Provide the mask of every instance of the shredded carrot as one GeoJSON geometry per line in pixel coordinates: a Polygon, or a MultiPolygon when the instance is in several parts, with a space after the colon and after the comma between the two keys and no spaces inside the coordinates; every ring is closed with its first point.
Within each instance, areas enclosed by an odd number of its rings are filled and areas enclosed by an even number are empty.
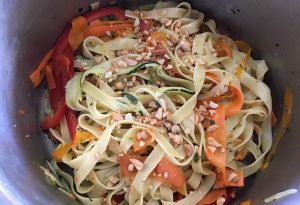
{"type": "Polygon", "coordinates": [[[245,68],[250,57],[250,56],[252,49],[248,44],[242,41],[235,41],[235,43],[240,50],[245,53],[247,54],[245,56],[239,65],[238,66],[235,72],[236,76],[239,78],[242,73],[243,73],[244,69],[245,68]]]}
{"type": "Polygon", "coordinates": [[[94,26],[88,26],[84,33],[85,38],[86,37],[91,36],[101,37],[107,35],[108,32],[116,32],[121,31],[132,30],[133,26],[133,24],[125,23],[127,24],[118,24],[112,25],[94,26]]]}
{"type": "Polygon", "coordinates": [[[278,146],[288,127],[288,126],[291,116],[292,111],[293,95],[292,91],[290,87],[286,87],[285,89],[284,100],[284,108],[278,131],[276,135],[274,143],[272,145],[271,149],[268,154],[261,169],[262,170],[266,170],[269,165],[273,157],[274,156],[278,146]]]}
{"type": "Polygon", "coordinates": [[[231,46],[226,43],[223,39],[218,39],[213,45],[213,46],[217,53],[218,57],[223,57],[227,56],[231,58],[232,58],[232,50],[231,46]]]}
{"type": "MultiPolygon", "coordinates": [[[[186,178],[184,172],[178,167],[171,162],[166,158],[163,158],[149,177],[150,177],[159,181],[163,184],[166,185],[171,186],[177,191],[182,194],[184,194],[183,188],[186,181],[186,178]]],[[[127,177],[131,180],[134,178],[137,173],[137,170],[135,169],[131,171],[128,170],[128,166],[131,164],[130,159],[136,159],[142,162],[146,161],[145,160],[145,157],[138,155],[134,155],[124,154],[119,157],[120,171],[122,177],[127,177]]]]}
{"type": "Polygon", "coordinates": [[[75,137],[73,141],[73,145],[75,145],[75,146],[80,143],[86,142],[87,141],[96,139],[96,136],[89,132],[85,131],[78,131],[77,133],[76,131],[75,137]]]}
{"type": "Polygon", "coordinates": [[[95,20],[88,24],[91,26],[99,26],[108,25],[121,24],[132,23],[135,21],[131,20],[126,20],[110,21],[103,21],[96,19],[98,20],[95,20]]]}
{"type": "Polygon", "coordinates": [[[200,200],[196,205],[208,205],[212,204],[216,202],[218,198],[222,197],[226,198],[227,192],[226,194],[226,189],[224,188],[220,189],[211,190],[206,196],[205,194],[205,197],[200,200]]]}
{"type": "Polygon", "coordinates": [[[78,145],[76,144],[82,143],[87,141],[96,139],[96,135],[95,137],[92,133],[85,131],[78,131],[80,132],[76,132],[75,137],[72,143],[63,143],[58,146],[54,151],[52,154],[53,159],[59,162],[62,160],[63,156],[64,156],[69,152],[72,147],[76,147],[78,145]]]}
{"type": "Polygon", "coordinates": [[[206,76],[216,81],[220,81],[220,80],[215,74],[208,72],[206,72],[206,76]]]}
{"type": "Polygon", "coordinates": [[[29,77],[32,82],[33,82],[35,88],[36,87],[41,83],[41,82],[44,76],[44,72],[43,71],[45,68],[47,64],[48,64],[52,57],[53,49],[51,49],[47,54],[39,65],[35,70],[30,76],[31,77],[29,77]]]}
{"type": "Polygon", "coordinates": [[[242,41],[235,41],[235,43],[240,50],[245,53],[250,52],[248,51],[252,49],[251,48],[246,42],[242,41]]]}
{"type": "Polygon", "coordinates": [[[226,140],[225,119],[225,108],[221,103],[215,111],[215,114],[210,118],[216,123],[214,124],[218,126],[218,128],[212,131],[206,133],[207,138],[212,138],[222,145],[223,146],[219,148],[213,153],[208,149],[208,145],[206,145],[206,147],[205,151],[209,161],[216,167],[225,175],[226,155],[226,140]]]}
{"type": "Polygon", "coordinates": [[[243,160],[245,158],[247,154],[247,150],[244,148],[242,148],[237,154],[234,159],[237,160],[243,160]]]}
{"type": "Polygon", "coordinates": [[[175,165],[165,157],[164,157],[157,166],[155,170],[156,170],[157,174],[164,178],[170,185],[177,189],[182,189],[186,180],[186,177],[184,173],[180,168],[175,165]],[[167,176],[165,175],[167,172],[167,176]]]}
{"type": "Polygon", "coordinates": [[[244,96],[241,90],[241,89],[238,88],[232,85],[229,85],[229,93],[230,91],[233,95],[233,99],[230,102],[225,105],[225,117],[228,118],[229,118],[235,115],[240,112],[241,109],[244,101],[244,96]]]}
{"type": "Polygon", "coordinates": [[[53,76],[52,70],[52,66],[48,64],[45,69],[45,73],[48,85],[48,88],[51,90],[56,88],[56,85],[55,80],[53,76]]]}
{"type": "Polygon", "coordinates": [[[154,31],[151,35],[151,37],[150,41],[153,40],[157,41],[155,42],[161,42],[159,43],[165,42],[165,43],[167,42],[167,38],[165,34],[161,32],[157,31],[155,33],[154,31]]]}
{"type": "Polygon", "coordinates": [[[237,69],[235,70],[235,74],[239,79],[241,75],[244,71],[243,67],[241,65],[240,64],[237,69]]]}
{"type": "Polygon", "coordinates": [[[76,50],[81,43],[83,42],[84,38],[84,32],[87,27],[88,27],[88,23],[86,19],[82,16],[79,16],[72,20],[71,25],[72,23],[72,27],[69,34],[69,41],[70,45],[73,50],[76,50]]]}
{"type": "Polygon", "coordinates": [[[250,199],[248,199],[243,201],[239,204],[242,205],[251,205],[252,204],[250,199]]]}
{"type": "Polygon", "coordinates": [[[145,152],[148,146],[152,144],[153,143],[152,136],[150,135],[146,132],[148,137],[147,138],[146,140],[137,139],[139,138],[136,135],[133,139],[133,146],[134,152],[138,152],[140,154],[145,152]]]}
{"type": "Polygon", "coordinates": [[[72,147],[72,143],[63,143],[61,144],[53,151],[52,156],[55,161],[60,162],[61,162],[63,157],[69,152],[72,147]]]}
{"type": "Polygon", "coordinates": [[[131,163],[129,159],[136,159],[142,162],[144,162],[146,158],[138,155],[134,155],[124,154],[119,157],[120,171],[120,173],[122,177],[128,177],[131,181],[134,178],[137,173],[137,171],[135,168],[133,171],[129,171],[128,168],[128,167],[131,163]]]}
{"type": "Polygon", "coordinates": [[[219,188],[231,186],[232,187],[243,187],[244,185],[244,181],[243,172],[241,171],[235,171],[231,170],[228,168],[226,168],[225,175],[224,175],[221,173],[217,173],[217,179],[216,177],[215,187],[219,188]],[[236,178],[229,181],[229,177],[232,172],[235,172],[237,176],[236,177],[236,178]]]}

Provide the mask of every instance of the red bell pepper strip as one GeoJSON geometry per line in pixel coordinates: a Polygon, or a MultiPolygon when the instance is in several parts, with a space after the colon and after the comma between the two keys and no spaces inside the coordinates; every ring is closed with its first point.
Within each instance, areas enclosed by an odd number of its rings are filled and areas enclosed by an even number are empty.
{"type": "Polygon", "coordinates": [[[63,105],[60,105],[58,109],[56,111],[53,116],[48,116],[44,121],[43,119],[42,125],[42,129],[49,129],[57,126],[59,123],[61,119],[64,115],[64,112],[65,114],[67,108],[66,104],[61,104],[63,105]]]}
{"type": "MultiPolygon", "coordinates": [[[[70,46],[69,41],[69,37],[71,26],[69,25],[59,38],[56,43],[52,53],[51,50],[51,55],[53,62],[53,67],[52,72],[56,87],[49,90],[49,94],[50,102],[51,107],[54,112],[54,116],[48,116],[42,123],[42,128],[47,129],[52,128],[58,125],[62,117],[66,114],[67,123],[70,134],[72,138],[74,138],[76,130],[77,123],[74,111],[67,109],[65,99],[65,85],[69,79],[73,76],[74,72],[73,59],[73,51],[70,46]]],[[[125,10],[115,7],[109,8],[101,8],[89,13],[84,16],[88,22],[110,15],[114,15],[120,20],[125,20],[125,10]]]]}
{"type": "MultiPolygon", "coordinates": [[[[108,8],[101,8],[91,12],[84,15],[83,16],[87,21],[88,22],[101,18],[105,16],[111,15],[115,15],[118,19],[119,20],[123,20],[127,17],[125,17],[125,12],[123,9],[116,7],[110,7],[108,8]]],[[[57,42],[54,49],[53,53],[53,57],[54,61],[56,59],[62,54],[68,43],[69,34],[70,32],[71,27],[70,24],[60,37],[57,42]]]]}
{"type": "Polygon", "coordinates": [[[72,110],[68,108],[67,107],[66,116],[65,115],[66,119],[66,120],[70,136],[71,136],[72,142],[75,138],[77,124],[77,120],[75,114],[76,113],[72,110]]]}
{"type": "Polygon", "coordinates": [[[45,74],[47,81],[49,91],[50,90],[55,89],[56,87],[55,79],[54,79],[52,71],[52,66],[53,65],[49,64],[45,67],[45,74]]]}
{"type": "Polygon", "coordinates": [[[55,80],[56,88],[49,91],[50,104],[54,112],[65,102],[65,86],[66,82],[70,79],[70,75],[68,72],[70,64],[69,60],[68,58],[64,56],[60,56],[56,61],[56,67],[54,67],[53,71],[53,75],[55,80]]]}

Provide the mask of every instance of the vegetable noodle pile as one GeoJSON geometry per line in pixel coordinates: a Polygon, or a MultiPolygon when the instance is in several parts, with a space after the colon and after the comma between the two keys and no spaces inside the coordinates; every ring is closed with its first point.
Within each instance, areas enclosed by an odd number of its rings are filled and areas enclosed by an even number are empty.
{"type": "Polygon", "coordinates": [[[30,77],[36,87],[45,75],[48,83],[50,111],[42,122],[42,126],[58,144],[52,155],[53,159],[48,164],[48,168],[41,167],[49,180],[67,195],[87,205],[111,204],[148,205],[188,205],[227,204],[234,196],[234,187],[243,187],[245,178],[260,170],[266,155],[272,144],[272,101],[269,87],[262,82],[268,68],[264,60],[255,60],[250,56],[251,48],[245,43],[217,33],[215,23],[212,19],[205,22],[203,13],[192,9],[189,3],[159,2],[146,10],[125,11],[119,8],[102,8],[72,20],[72,26],[65,31],[34,73],[30,77]]]}

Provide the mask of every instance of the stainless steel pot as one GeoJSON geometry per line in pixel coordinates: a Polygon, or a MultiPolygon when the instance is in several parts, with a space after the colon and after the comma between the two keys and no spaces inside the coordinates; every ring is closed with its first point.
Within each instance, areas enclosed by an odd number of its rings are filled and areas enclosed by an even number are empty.
{"type": "MultiPolygon", "coordinates": [[[[39,127],[39,114],[41,98],[44,88],[34,89],[28,78],[29,73],[51,47],[70,19],[87,10],[92,0],[66,0],[62,1],[54,0],[21,0],[7,1],[1,0],[0,5],[0,57],[1,65],[0,72],[2,79],[0,87],[0,204],[40,205],[45,204],[78,204],[68,199],[53,187],[45,183],[44,177],[39,168],[39,164],[44,164],[49,155],[46,147],[49,143],[42,133],[39,127]],[[25,110],[25,116],[19,115],[19,110],[25,110]]],[[[223,28],[223,32],[228,33],[235,38],[244,40],[254,47],[254,57],[266,59],[271,69],[266,76],[272,91],[274,108],[277,116],[281,116],[284,86],[290,85],[294,93],[294,105],[292,118],[289,129],[281,143],[274,159],[270,167],[267,171],[259,173],[249,188],[239,198],[251,198],[255,205],[263,204],[264,198],[275,193],[291,188],[300,188],[300,176],[299,167],[300,145],[299,132],[300,110],[297,104],[300,100],[300,71],[299,67],[300,45],[300,1],[288,0],[283,1],[277,0],[251,0],[247,1],[231,0],[191,0],[193,7],[205,12],[208,16],[216,19],[219,27],[223,28]]],[[[300,204],[300,193],[278,201],[273,204],[290,205],[300,204]]],[[[145,2],[136,0],[127,0],[118,2],[125,8],[133,8],[145,2]]],[[[108,1],[101,1],[101,6],[108,6],[108,1]]]]}

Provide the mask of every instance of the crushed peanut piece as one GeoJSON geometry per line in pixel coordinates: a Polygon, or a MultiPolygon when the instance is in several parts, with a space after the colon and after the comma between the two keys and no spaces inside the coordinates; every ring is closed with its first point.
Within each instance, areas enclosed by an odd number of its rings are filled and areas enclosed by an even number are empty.
{"type": "Polygon", "coordinates": [[[209,132],[216,130],[216,129],[220,127],[217,125],[210,125],[212,126],[208,127],[206,131],[209,132]]]}
{"type": "Polygon", "coordinates": [[[193,153],[193,149],[191,145],[189,144],[184,144],[184,150],[187,156],[191,156],[193,153]]]}
{"type": "Polygon", "coordinates": [[[133,164],[129,164],[128,167],[128,171],[132,172],[134,169],[134,165],[133,164]]]}
{"type": "Polygon", "coordinates": [[[222,147],[222,143],[221,145],[218,141],[211,137],[210,136],[207,140],[207,144],[209,145],[217,148],[222,147]]]}
{"type": "Polygon", "coordinates": [[[143,169],[143,163],[140,161],[136,159],[129,159],[129,161],[133,164],[135,168],[139,171],[143,169]]]}

